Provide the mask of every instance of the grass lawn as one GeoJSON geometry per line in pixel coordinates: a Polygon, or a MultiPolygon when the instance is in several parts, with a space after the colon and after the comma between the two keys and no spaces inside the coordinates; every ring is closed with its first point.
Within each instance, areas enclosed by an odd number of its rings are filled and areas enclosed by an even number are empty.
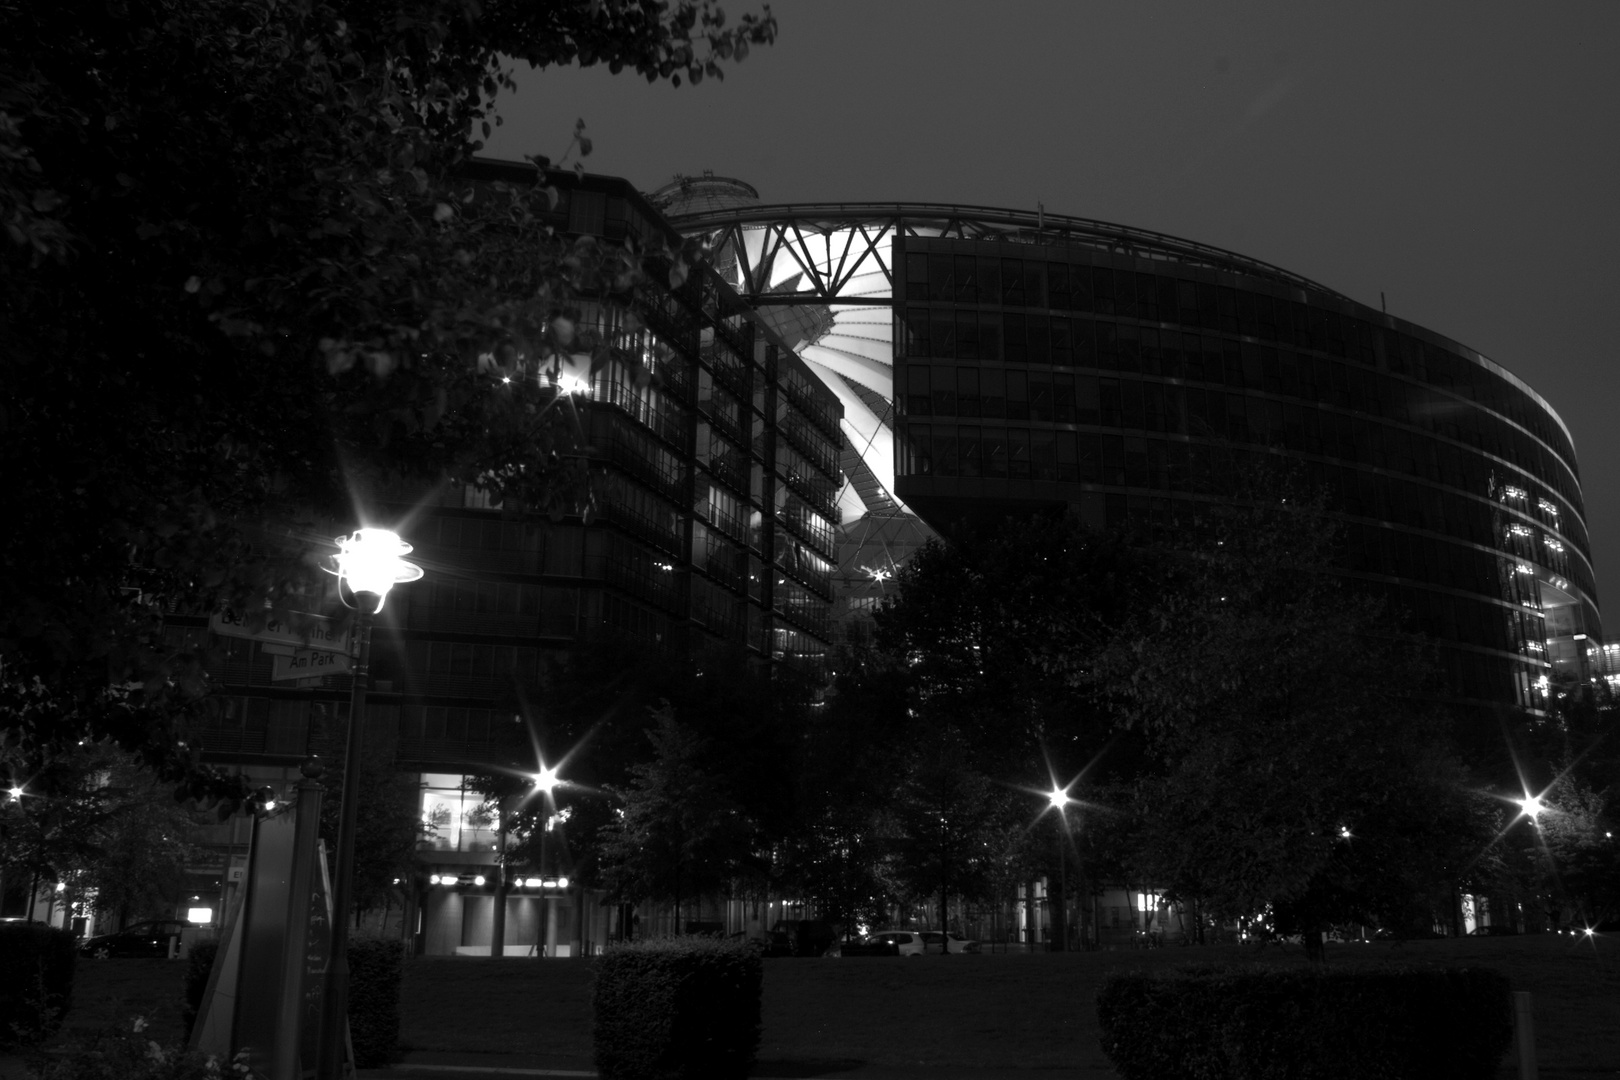
{"type": "MultiPolygon", "coordinates": [[[[869,1065],[920,1069],[989,1066],[1062,1071],[1064,1076],[1105,1077],[1113,1075],[1099,1048],[1093,998],[1108,972],[1132,968],[1157,969],[1190,962],[1304,965],[1298,947],[1261,951],[1235,946],[1093,953],[902,958],[774,959],[765,961],[764,1020],[758,1075],[810,1075],[869,1065]]],[[[408,1050],[537,1055],[556,1068],[590,1068],[590,961],[492,960],[476,958],[418,958],[407,966],[402,1032],[408,1050]]],[[[1620,1076],[1620,939],[1579,942],[1552,935],[1329,947],[1331,965],[1494,966],[1535,996],[1538,1054],[1543,1076],[1620,1076]]],[[[182,963],[161,961],[84,961],[79,968],[70,1029],[126,1020],[136,1012],[150,1013],[157,1037],[178,1033],[182,963]]],[[[1517,1075],[1505,1061],[1502,1076],[1517,1075]]]]}
{"type": "MultiPolygon", "coordinates": [[[[1108,972],[1136,967],[1154,969],[1192,962],[1304,965],[1298,947],[1281,950],[1222,946],[1095,953],[819,960],[767,959],[759,1074],[779,1076],[867,1064],[910,1067],[995,1066],[1070,1070],[1066,1075],[1105,1077],[1113,1074],[1099,1046],[1093,999],[1108,972]]],[[[421,957],[408,968],[404,1032],[412,1050],[540,1053],[559,1064],[590,1062],[589,963],[421,957]]],[[[1551,935],[1335,946],[1329,955],[1331,965],[1493,966],[1536,997],[1538,1055],[1543,1074],[1620,1075],[1620,939],[1587,944],[1551,935]]]]}

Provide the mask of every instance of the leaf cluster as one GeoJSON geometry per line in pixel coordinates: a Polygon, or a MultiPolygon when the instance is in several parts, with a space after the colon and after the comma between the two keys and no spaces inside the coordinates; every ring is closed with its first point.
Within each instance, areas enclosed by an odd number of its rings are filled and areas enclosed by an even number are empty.
{"type": "MultiPolygon", "coordinates": [[[[44,680],[78,720],[215,796],[242,797],[220,778],[199,775],[176,749],[206,684],[199,665],[162,640],[165,610],[307,611],[325,520],[349,521],[389,486],[415,495],[446,482],[491,487],[518,513],[554,515],[582,504],[589,474],[577,425],[539,373],[558,356],[579,351],[574,329],[583,300],[627,310],[651,263],[662,272],[681,255],[561,236],[550,215],[558,194],[537,167],[533,183],[475,185],[464,177],[497,93],[514,85],[506,64],[602,63],[673,81],[712,76],[776,34],[769,11],[731,23],[712,2],[473,3],[468,0],[147,0],[111,5],[70,2],[0,6],[0,376],[0,452],[14,481],[14,514],[0,543],[0,645],[9,681],[44,680]],[[105,707],[107,686],[139,685],[143,709],[105,707]]],[[[591,142],[577,129],[571,149],[588,154],[591,142]]]]}

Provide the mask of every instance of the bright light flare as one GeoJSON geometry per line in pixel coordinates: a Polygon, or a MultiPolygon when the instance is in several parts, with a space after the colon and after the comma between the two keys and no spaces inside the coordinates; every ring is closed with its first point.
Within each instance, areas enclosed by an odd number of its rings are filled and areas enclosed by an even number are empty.
{"type": "Polygon", "coordinates": [[[553,794],[557,786],[562,782],[559,773],[559,767],[547,767],[542,760],[539,771],[531,776],[535,789],[549,796],[553,794]]]}
{"type": "Polygon", "coordinates": [[[559,374],[554,378],[553,383],[559,393],[564,395],[581,396],[589,396],[591,391],[591,385],[588,379],[572,374],[564,372],[559,374]]]}
{"type": "Polygon", "coordinates": [[[21,802],[26,790],[20,785],[13,784],[7,791],[12,801],[17,802],[21,802]]]}
{"type": "Polygon", "coordinates": [[[1061,812],[1066,806],[1075,801],[1069,794],[1066,788],[1054,788],[1047,796],[1050,808],[1061,812]]]}
{"type": "Polygon", "coordinates": [[[1546,810],[1545,805],[1539,796],[1527,794],[1524,798],[1514,800],[1519,804],[1524,815],[1528,817],[1533,821],[1537,820],[1538,816],[1546,810]]]}

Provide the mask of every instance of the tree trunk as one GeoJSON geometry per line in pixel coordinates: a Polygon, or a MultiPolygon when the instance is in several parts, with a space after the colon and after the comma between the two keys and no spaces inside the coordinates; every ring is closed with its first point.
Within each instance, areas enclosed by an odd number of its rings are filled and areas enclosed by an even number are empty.
{"type": "Polygon", "coordinates": [[[1325,953],[1324,934],[1318,929],[1304,931],[1302,937],[1307,959],[1314,964],[1324,964],[1326,959],[1325,953]]]}

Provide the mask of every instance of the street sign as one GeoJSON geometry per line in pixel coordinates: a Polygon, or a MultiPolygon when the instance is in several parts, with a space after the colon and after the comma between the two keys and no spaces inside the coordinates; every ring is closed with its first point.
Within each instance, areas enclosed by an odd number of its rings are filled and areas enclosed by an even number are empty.
{"type": "Polygon", "coordinates": [[[211,615],[209,626],[213,632],[226,636],[291,645],[308,650],[318,650],[346,654],[350,652],[350,634],[346,628],[340,632],[333,621],[324,617],[309,615],[312,622],[305,631],[296,630],[285,622],[273,618],[267,619],[262,630],[256,631],[250,629],[244,616],[229,608],[211,615]]]}
{"type": "Polygon", "coordinates": [[[277,681],[318,678],[324,676],[351,671],[351,658],[345,653],[308,649],[294,650],[291,655],[273,655],[271,679],[277,681]]]}

